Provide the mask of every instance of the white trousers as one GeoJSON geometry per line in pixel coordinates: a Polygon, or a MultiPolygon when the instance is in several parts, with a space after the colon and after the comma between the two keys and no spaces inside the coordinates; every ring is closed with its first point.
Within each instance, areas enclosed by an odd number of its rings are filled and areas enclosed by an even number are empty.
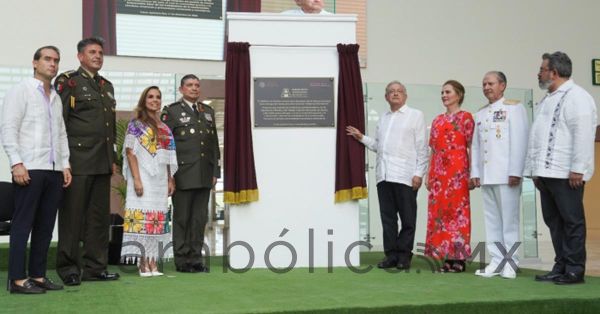
{"type": "MultiPolygon", "coordinates": [[[[520,220],[520,205],[521,185],[512,187],[507,184],[500,184],[498,185],[482,185],[482,190],[485,216],[486,238],[486,247],[491,257],[490,264],[498,266],[504,258],[504,254],[495,243],[499,242],[507,254],[519,240],[520,220]]],[[[518,266],[518,256],[516,251],[512,256],[514,263],[518,266]]],[[[504,266],[510,266],[507,262],[504,266]]]]}

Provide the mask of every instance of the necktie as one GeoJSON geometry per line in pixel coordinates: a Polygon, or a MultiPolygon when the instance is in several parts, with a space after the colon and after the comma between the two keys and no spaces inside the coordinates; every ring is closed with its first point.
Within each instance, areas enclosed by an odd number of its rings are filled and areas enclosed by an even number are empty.
{"type": "Polygon", "coordinates": [[[199,113],[197,108],[197,104],[195,102],[192,106],[192,108],[196,116],[199,116],[199,113]]]}

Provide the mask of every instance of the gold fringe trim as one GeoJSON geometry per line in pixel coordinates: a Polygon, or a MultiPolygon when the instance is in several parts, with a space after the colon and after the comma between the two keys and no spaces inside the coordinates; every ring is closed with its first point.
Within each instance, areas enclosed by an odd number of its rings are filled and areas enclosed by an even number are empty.
{"type": "Polygon", "coordinates": [[[242,190],[238,192],[224,192],[224,202],[230,204],[239,204],[253,202],[258,201],[259,197],[258,188],[253,190],[242,190]]]}
{"type": "Polygon", "coordinates": [[[351,189],[340,190],[336,192],[335,193],[335,203],[339,203],[347,201],[352,200],[364,199],[368,197],[368,189],[365,187],[354,187],[351,189]]]}

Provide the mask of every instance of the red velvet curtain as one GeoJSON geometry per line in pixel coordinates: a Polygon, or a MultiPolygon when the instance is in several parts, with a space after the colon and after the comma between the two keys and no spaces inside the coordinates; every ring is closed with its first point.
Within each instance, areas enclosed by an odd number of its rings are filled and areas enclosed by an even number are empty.
{"type": "Polygon", "coordinates": [[[234,12],[261,12],[261,0],[228,0],[227,3],[227,11],[234,12]]]}
{"type": "Polygon", "coordinates": [[[249,44],[232,42],[227,45],[228,53],[226,63],[224,141],[224,202],[231,204],[247,203],[258,200],[258,191],[253,151],[250,105],[250,92],[251,76],[250,69],[249,44]]]}
{"type": "Polygon", "coordinates": [[[338,44],[337,48],[339,56],[338,108],[337,115],[336,169],[335,180],[335,203],[366,198],[368,194],[366,186],[365,169],[365,150],[363,145],[347,134],[345,130],[346,126],[352,125],[365,134],[365,126],[364,103],[359,61],[358,55],[359,45],[355,44],[338,44]]]}
{"type": "Polygon", "coordinates": [[[83,38],[95,36],[101,37],[105,40],[104,47],[104,55],[116,55],[116,0],[82,0],[83,14],[83,38]]]}

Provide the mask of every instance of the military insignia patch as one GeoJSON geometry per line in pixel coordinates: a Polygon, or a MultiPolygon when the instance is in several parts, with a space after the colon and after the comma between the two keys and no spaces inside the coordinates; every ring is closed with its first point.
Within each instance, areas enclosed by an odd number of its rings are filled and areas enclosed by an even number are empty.
{"type": "Polygon", "coordinates": [[[70,79],[67,83],[68,86],[72,88],[74,88],[76,86],[76,82],[72,79],[70,79]]]}
{"type": "Polygon", "coordinates": [[[506,118],[507,112],[503,110],[498,110],[500,111],[494,111],[493,120],[493,122],[502,122],[506,121],[506,118]]]}
{"type": "Polygon", "coordinates": [[[165,112],[163,115],[162,113],[161,119],[162,121],[166,121],[168,118],[168,116],[165,112]]]}

